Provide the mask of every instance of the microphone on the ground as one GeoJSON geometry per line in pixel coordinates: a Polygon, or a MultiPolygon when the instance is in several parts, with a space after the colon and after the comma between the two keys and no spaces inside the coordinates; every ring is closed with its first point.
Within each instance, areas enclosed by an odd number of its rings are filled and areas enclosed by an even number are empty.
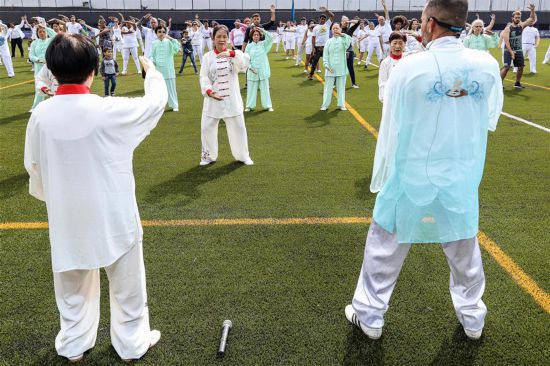
{"type": "Polygon", "coordinates": [[[229,333],[230,330],[232,326],[232,322],[229,320],[224,320],[223,324],[222,325],[222,329],[220,341],[219,348],[217,355],[219,357],[224,357],[225,353],[225,350],[229,333]]]}

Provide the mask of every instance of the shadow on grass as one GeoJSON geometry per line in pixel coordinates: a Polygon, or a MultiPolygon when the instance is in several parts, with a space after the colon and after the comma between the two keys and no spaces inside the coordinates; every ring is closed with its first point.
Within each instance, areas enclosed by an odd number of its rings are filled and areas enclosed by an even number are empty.
{"type": "Polygon", "coordinates": [[[311,124],[311,127],[323,127],[329,125],[331,120],[332,119],[338,115],[339,110],[333,110],[329,112],[325,111],[321,111],[319,110],[314,114],[310,116],[304,117],[304,121],[309,124],[311,124]]]}
{"type": "Polygon", "coordinates": [[[142,89],[137,89],[139,90],[134,90],[119,94],[115,92],[115,96],[122,97],[139,97],[144,95],[144,90],[142,89]]]}
{"type": "Polygon", "coordinates": [[[0,119],[0,125],[6,124],[19,121],[27,121],[30,117],[31,114],[27,112],[25,112],[15,115],[8,116],[1,118],[0,119]]]}
{"type": "Polygon", "coordinates": [[[468,339],[463,330],[462,325],[457,325],[451,339],[446,338],[441,345],[438,353],[430,365],[434,366],[439,365],[471,365],[475,363],[480,348],[483,346],[484,340],[483,335],[481,339],[476,341],[468,339]]]}
{"type": "Polygon", "coordinates": [[[6,199],[16,195],[20,193],[23,189],[27,187],[29,177],[27,173],[24,173],[8,178],[4,180],[0,181],[0,199],[6,199]]]}
{"type": "Polygon", "coordinates": [[[372,340],[362,333],[357,327],[353,327],[348,333],[346,345],[346,353],[342,361],[342,365],[384,365],[384,349],[382,340],[372,340]]]}
{"type": "Polygon", "coordinates": [[[13,95],[10,95],[9,98],[29,97],[34,96],[35,93],[34,90],[30,90],[30,91],[25,92],[13,95]]]}
{"type": "MultiPolygon", "coordinates": [[[[234,162],[217,167],[215,163],[205,166],[196,166],[176,176],[169,180],[154,186],[150,189],[145,199],[146,202],[156,202],[161,198],[169,196],[180,197],[183,193],[186,202],[195,200],[202,196],[199,187],[204,184],[222,177],[229,174],[243,166],[242,162],[234,162]]],[[[174,205],[180,205],[183,203],[174,201],[174,205]]]]}
{"type": "Polygon", "coordinates": [[[362,200],[366,200],[373,194],[370,192],[370,188],[371,176],[366,176],[368,177],[361,178],[355,181],[356,193],[356,197],[362,200]]]}

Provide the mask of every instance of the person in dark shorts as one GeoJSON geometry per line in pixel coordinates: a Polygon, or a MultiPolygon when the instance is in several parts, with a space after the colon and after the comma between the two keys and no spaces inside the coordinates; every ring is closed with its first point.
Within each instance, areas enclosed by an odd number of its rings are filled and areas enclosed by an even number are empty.
{"type": "Polygon", "coordinates": [[[511,66],[517,67],[516,81],[513,87],[520,89],[524,88],[520,82],[523,74],[524,62],[524,57],[522,47],[522,32],[525,27],[534,24],[537,20],[534,4],[530,4],[530,17],[522,22],[521,19],[521,11],[514,11],[512,18],[512,24],[506,27],[503,31],[503,39],[505,43],[505,48],[503,54],[503,67],[501,70],[501,78],[504,80],[511,66]]]}

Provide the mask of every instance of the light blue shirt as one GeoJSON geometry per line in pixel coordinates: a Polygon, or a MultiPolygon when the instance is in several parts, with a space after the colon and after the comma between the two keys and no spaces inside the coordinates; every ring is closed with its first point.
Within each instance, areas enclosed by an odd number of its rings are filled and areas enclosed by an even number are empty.
{"type": "Polygon", "coordinates": [[[388,232],[396,232],[399,243],[414,243],[447,242],[476,237],[478,230],[478,189],[482,176],[485,159],[488,130],[494,131],[502,109],[503,95],[498,63],[490,54],[464,48],[460,40],[454,37],[442,37],[429,44],[427,51],[405,57],[394,69],[386,86],[381,126],[375,156],[371,186],[371,192],[379,192],[374,208],[373,219],[388,232]]]}

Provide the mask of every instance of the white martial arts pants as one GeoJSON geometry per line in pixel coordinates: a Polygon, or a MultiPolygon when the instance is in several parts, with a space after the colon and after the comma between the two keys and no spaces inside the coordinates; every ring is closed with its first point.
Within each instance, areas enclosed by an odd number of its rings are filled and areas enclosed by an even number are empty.
{"type": "Polygon", "coordinates": [[[304,52],[305,48],[302,44],[302,37],[294,39],[297,46],[296,63],[296,65],[300,65],[300,64],[302,60],[302,55],[304,52]]]}
{"type": "Polygon", "coordinates": [[[389,43],[383,43],[382,54],[382,59],[379,60],[381,63],[381,60],[389,55],[390,50],[390,46],[389,43]]]}
{"type": "Polygon", "coordinates": [[[137,73],[141,73],[140,63],[139,60],[138,54],[138,50],[137,46],[132,48],[123,48],[122,50],[123,64],[123,73],[126,73],[130,54],[131,54],[137,69],[137,73]]]}
{"type": "Polygon", "coordinates": [[[117,41],[113,42],[113,59],[116,60],[117,55],[117,51],[120,51],[122,54],[123,46],[122,41],[117,41]]]}
{"type": "MultiPolygon", "coordinates": [[[[248,148],[247,133],[243,114],[238,116],[223,118],[226,128],[232,154],[234,158],[238,161],[244,162],[250,159],[248,148]]],[[[218,156],[218,127],[220,119],[207,116],[203,113],[201,121],[201,134],[202,148],[201,161],[216,161],[218,156]]]]}
{"type": "Polygon", "coordinates": [[[373,51],[376,52],[376,56],[379,64],[380,64],[384,57],[382,54],[382,50],[380,44],[381,43],[376,43],[372,44],[369,44],[367,50],[368,53],[367,56],[365,63],[367,65],[371,62],[372,54],[373,56],[373,51]]]}
{"type": "MultiPolygon", "coordinates": [[[[147,301],[142,245],[140,240],[126,253],[110,266],[105,267],[109,282],[110,308],[110,332],[112,344],[119,356],[123,359],[138,359],[146,353],[151,343],[151,334],[147,301]]],[[[90,270],[74,270],[63,272],[54,272],[54,284],[56,301],[60,315],[60,322],[61,328],[55,340],[55,346],[58,354],[67,358],[78,356],[94,346],[96,341],[100,312],[100,277],[99,268],[90,270]]]]}
{"type": "Polygon", "coordinates": [[[296,44],[296,39],[293,37],[289,38],[288,37],[285,41],[285,50],[287,51],[291,50],[294,51],[296,44]]]}
{"type": "MultiPolygon", "coordinates": [[[[384,315],[388,308],[389,301],[404,261],[412,244],[398,244],[395,234],[389,233],[373,221],[369,228],[364,255],[364,259],[352,303],[360,321],[367,326],[373,328],[382,328],[384,324],[384,315]]],[[[441,244],[450,268],[450,293],[458,319],[465,329],[473,331],[481,330],[484,326],[484,320],[487,310],[481,298],[485,287],[485,279],[479,246],[476,238],[472,238],[441,244]]]]}
{"type": "Polygon", "coordinates": [[[6,43],[4,45],[0,46],[0,57],[7,71],[7,76],[11,77],[15,76],[13,67],[12,60],[9,49],[6,43]]]}
{"type": "Polygon", "coordinates": [[[203,46],[206,46],[209,52],[213,50],[213,43],[211,38],[204,38],[203,41],[203,46]]]}
{"type": "Polygon", "coordinates": [[[197,60],[197,58],[202,65],[203,51],[203,44],[201,43],[202,44],[192,45],[193,51],[195,55],[195,60],[197,60]]]}
{"type": "Polygon", "coordinates": [[[529,58],[530,72],[532,73],[536,73],[536,63],[537,51],[533,44],[523,44],[522,47],[524,55],[524,59],[525,59],[529,58]]]}
{"type": "Polygon", "coordinates": [[[546,63],[550,62],[550,46],[549,46],[545,55],[545,57],[542,63],[544,64],[548,64],[546,63]]]}

